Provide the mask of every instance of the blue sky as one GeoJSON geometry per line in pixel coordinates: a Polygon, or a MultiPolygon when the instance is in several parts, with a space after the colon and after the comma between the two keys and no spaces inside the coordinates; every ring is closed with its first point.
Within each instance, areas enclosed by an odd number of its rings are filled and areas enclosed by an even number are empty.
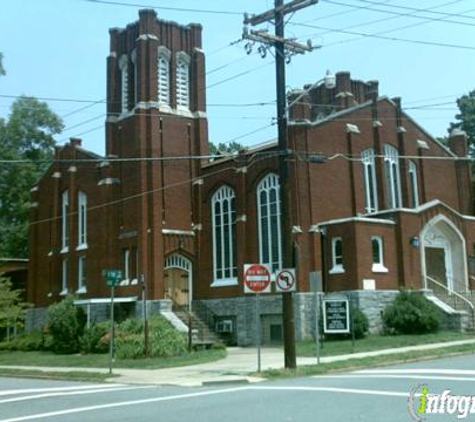
{"type": "MultiPolygon", "coordinates": [[[[401,96],[405,110],[434,136],[443,136],[457,111],[454,99],[475,88],[475,5],[473,0],[440,1],[430,0],[321,0],[318,4],[296,13],[286,26],[286,35],[304,42],[309,38],[322,47],[309,54],[294,57],[286,69],[288,88],[297,88],[321,79],[328,68],[334,73],[343,70],[350,71],[354,79],[380,80],[380,93],[391,97],[401,96]]],[[[8,75],[0,79],[0,116],[7,116],[12,99],[1,96],[25,94],[40,97],[87,101],[102,101],[106,94],[106,57],[109,51],[108,28],[122,27],[138,19],[138,7],[104,4],[83,0],[16,0],[0,2],[0,47],[8,75]]],[[[123,0],[128,3],[157,8],[158,17],[183,23],[197,22],[203,25],[203,44],[207,59],[207,93],[210,140],[214,142],[226,142],[236,139],[247,146],[274,138],[277,128],[271,125],[275,110],[274,104],[255,107],[235,107],[236,104],[271,102],[275,99],[275,76],[272,55],[262,60],[257,52],[247,56],[243,43],[230,44],[240,38],[242,31],[242,13],[260,13],[272,7],[273,2],[269,0],[220,1],[216,0],[123,0]],[[164,8],[201,9],[206,12],[168,10],[164,8]]],[[[89,102],[48,101],[52,109],[63,118],[67,129],[56,140],[61,143],[73,136],[82,136],[86,148],[102,154],[104,150],[105,105],[100,103],[81,111],[89,102]]]]}

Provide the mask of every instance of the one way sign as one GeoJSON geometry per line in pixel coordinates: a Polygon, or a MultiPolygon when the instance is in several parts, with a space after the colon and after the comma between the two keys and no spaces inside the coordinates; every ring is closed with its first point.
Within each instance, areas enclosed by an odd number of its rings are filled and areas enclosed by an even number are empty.
{"type": "Polygon", "coordinates": [[[296,290],[296,284],[295,269],[283,269],[276,272],[275,284],[276,286],[276,292],[292,292],[296,290]]]}

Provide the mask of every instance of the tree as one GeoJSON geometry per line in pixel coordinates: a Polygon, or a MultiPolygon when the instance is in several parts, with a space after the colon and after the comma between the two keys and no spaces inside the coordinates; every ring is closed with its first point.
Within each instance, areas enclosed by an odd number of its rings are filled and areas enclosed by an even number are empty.
{"type": "Polygon", "coordinates": [[[55,142],[52,135],[60,133],[63,128],[63,124],[60,118],[50,110],[47,104],[31,97],[21,96],[13,103],[10,116],[7,120],[0,119],[0,160],[6,160],[11,162],[0,163],[0,256],[11,257],[27,257],[29,211],[30,199],[30,190],[48,167],[52,161],[55,142]],[[26,160],[26,162],[18,163],[13,163],[12,160],[26,160]]]}
{"type": "Polygon", "coordinates": [[[3,65],[3,55],[0,51],[0,76],[5,75],[5,71],[3,65]]]}
{"type": "Polygon", "coordinates": [[[457,105],[460,111],[455,117],[458,121],[450,124],[449,131],[456,129],[460,129],[466,132],[468,139],[471,155],[475,155],[475,89],[467,94],[457,99],[457,105]]]}
{"type": "Polygon", "coordinates": [[[29,305],[21,301],[22,290],[13,290],[11,281],[0,274],[0,328],[7,328],[12,327],[24,321],[26,310],[30,305],[29,305]]]}
{"type": "Polygon", "coordinates": [[[210,152],[212,155],[216,155],[220,152],[228,153],[230,154],[238,152],[243,149],[245,149],[245,148],[242,144],[232,141],[232,142],[225,144],[227,143],[220,143],[217,145],[211,142],[209,142],[209,146],[210,152]]]}

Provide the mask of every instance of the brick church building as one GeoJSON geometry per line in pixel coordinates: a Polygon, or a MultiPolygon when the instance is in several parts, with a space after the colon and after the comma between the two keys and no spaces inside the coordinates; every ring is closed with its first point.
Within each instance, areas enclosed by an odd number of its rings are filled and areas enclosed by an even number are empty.
{"type": "MultiPolygon", "coordinates": [[[[277,140],[210,160],[206,108],[205,55],[201,48],[201,27],[159,20],[154,11],[141,10],[138,22],[110,30],[110,53],[107,59],[106,155],[102,157],[82,148],[78,138],[57,149],[54,163],[32,190],[28,300],[37,306],[30,314],[30,325],[44,320],[46,307],[70,293],[77,295],[77,303],[88,307],[91,320],[104,316],[110,291],[102,275],[103,269],[122,269],[123,279],[116,291],[119,303],[140,315],[145,302],[151,312],[172,312],[173,305],[191,308],[221,331],[229,331],[240,345],[251,344],[254,333],[253,296],[243,294],[243,264],[265,262],[274,272],[282,262],[277,140]]],[[[447,147],[435,139],[401,109],[401,99],[379,96],[377,81],[364,82],[352,79],[348,72],[336,73],[336,88],[328,89],[322,85],[290,93],[288,103],[304,94],[289,110],[288,135],[294,255],[297,277],[297,291],[294,295],[297,339],[311,336],[314,325],[314,299],[310,279],[321,280],[325,294],[342,292],[350,295],[369,316],[372,329],[380,327],[380,312],[400,289],[430,289],[441,296],[450,291],[464,292],[471,289],[471,263],[475,238],[475,219],[472,215],[471,170],[467,157],[467,140],[464,132],[453,132],[447,147]]],[[[263,337],[266,341],[279,339],[282,320],[281,296],[273,293],[262,298],[263,337]]]]}

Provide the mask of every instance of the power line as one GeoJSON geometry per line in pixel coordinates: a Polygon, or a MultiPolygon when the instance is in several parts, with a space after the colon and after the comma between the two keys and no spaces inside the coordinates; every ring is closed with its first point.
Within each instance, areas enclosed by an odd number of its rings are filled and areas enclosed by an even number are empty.
{"type": "MultiPolygon", "coordinates": [[[[232,170],[237,170],[238,166],[234,165],[232,166],[228,166],[203,175],[201,175],[178,182],[167,185],[154,189],[140,192],[133,195],[93,206],[87,207],[88,212],[103,208],[108,206],[117,205],[133,199],[137,199],[146,195],[155,193],[183,185],[192,183],[197,180],[204,179],[214,176],[218,174],[232,170]]],[[[62,215],[58,216],[34,221],[29,224],[31,226],[62,219],[62,215]]],[[[250,156],[246,165],[246,166],[251,167],[259,162],[263,159],[270,158],[270,153],[268,156],[254,160],[254,155],[250,156]]],[[[76,212],[67,213],[67,217],[79,214],[76,212]]],[[[278,156],[281,152],[275,151],[273,155],[278,156]]]]}
{"type": "Polygon", "coordinates": [[[202,9],[182,8],[163,6],[154,6],[150,5],[136,4],[124,2],[115,1],[95,0],[81,0],[91,3],[104,4],[109,5],[130,7],[139,8],[144,8],[158,10],[165,10],[181,12],[194,13],[216,14],[225,15],[236,15],[243,16],[244,12],[231,11],[223,10],[202,9]]]}
{"type": "MultiPolygon", "coordinates": [[[[470,20],[475,20],[475,16],[465,15],[457,13],[438,12],[434,11],[427,11],[429,10],[425,11],[430,14],[440,15],[448,17],[457,17],[470,20]]],[[[393,4],[385,4],[384,6],[390,8],[402,9],[407,10],[420,11],[421,9],[411,7],[407,6],[400,6],[393,4]]],[[[381,3],[368,0],[356,0],[363,3],[365,3],[375,5],[380,5],[381,3]]],[[[328,0],[324,1],[328,2],[328,0]]]]}
{"type": "MultiPolygon", "coordinates": [[[[136,157],[114,158],[107,157],[87,158],[49,159],[37,160],[33,161],[26,159],[0,160],[0,164],[27,164],[36,163],[40,164],[49,163],[56,163],[60,164],[64,163],[73,164],[79,164],[92,163],[96,164],[104,162],[117,163],[157,162],[177,161],[198,160],[215,160],[219,159],[237,157],[237,155],[231,154],[228,156],[224,156],[220,154],[209,154],[207,155],[188,155],[157,157],[136,157]]],[[[266,151],[259,151],[255,152],[250,152],[254,156],[263,156],[276,155],[275,151],[268,152],[266,151]]]]}
{"type": "Polygon", "coordinates": [[[435,18],[424,16],[417,16],[418,13],[430,13],[434,9],[447,6],[464,0],[458,0],[452,1],[422,9],[412,8],[406,8],[412,11],[404,13],[388,10],[379,9],[367,6],[359,6],[334,0],[325,0],[326,3],[348,7],[355,9],[372,11],[386,14],[395,15],[394,17],[380,20],[381,22],[387,20],[399,17],[412,17],[416,19],[437,22],[444,21],[442,22],[474,27],[475,23],[464,22],[449,20],[450,17],[463,17],[466,12],[463,12],[450,14],[440,13],[445,17],[435,18]]]}
{"type": "MultiPolygon", "coordinates": [[[[365,26],[386,22],[390,20],[398,19],[401,17],[412,17],[421,19],[422,17],[414,15],[419,12],[412,12],[410,13],[399,13],[395,16],[359,23],[343,28],[343,29],[347,30],[360,27],[365,26]]],[[[405,29],[414,26],[418,26],[435,21],[440,21],[445,20],[441,18],[439,19],[432,19],[428,22],[421,23],[395,28],[385,31],[374,33],[377,35],[396,31],[397,30],[405,29]]],[[[326,34],[336,32],[332,30],[321,33],[309,35],[313,38],[322,37],[326,34]]],[[[421,10],[428,11],[433,9],[447,5],[453,3],[451,2],[440,5],[432,6],[428,8],[424,9],[418,9],[421,10]]],[[[336,4],[341,4],[350,7],[360,8],[367,9],[372,9],[368,7],[360,7],[352,5],[348,5],[328,0],[328,2],[336,4]]],[[[359,39],[359,37],[351,40],[344,40],[347,42],[359,39]]],[[[301,36],[300,39],[304,38],[304,36],[301,36]]]]}
{"type": "MultiPolygon", "coordinates": [[[[446,43],[426,41],[422,40],[418,40],[403,38],[383,36],[384,35],[371,34],[341,29],[331,28],[314,25],[305,24],[301,23],[292,23],[290,24],[305,27],[326,30],[346,34],[353,35],[357,35],[361,37],[367,37],[380,39],[389,41],[393,41],[432,46],[454,48],[474,51],[475,47],[463,45],[446,43]]],[[[342,44],[353,40],[344,40],[339,42],[335,42],[327,45],[324,47],[328,47],[333,45],[342,44]]]]}

